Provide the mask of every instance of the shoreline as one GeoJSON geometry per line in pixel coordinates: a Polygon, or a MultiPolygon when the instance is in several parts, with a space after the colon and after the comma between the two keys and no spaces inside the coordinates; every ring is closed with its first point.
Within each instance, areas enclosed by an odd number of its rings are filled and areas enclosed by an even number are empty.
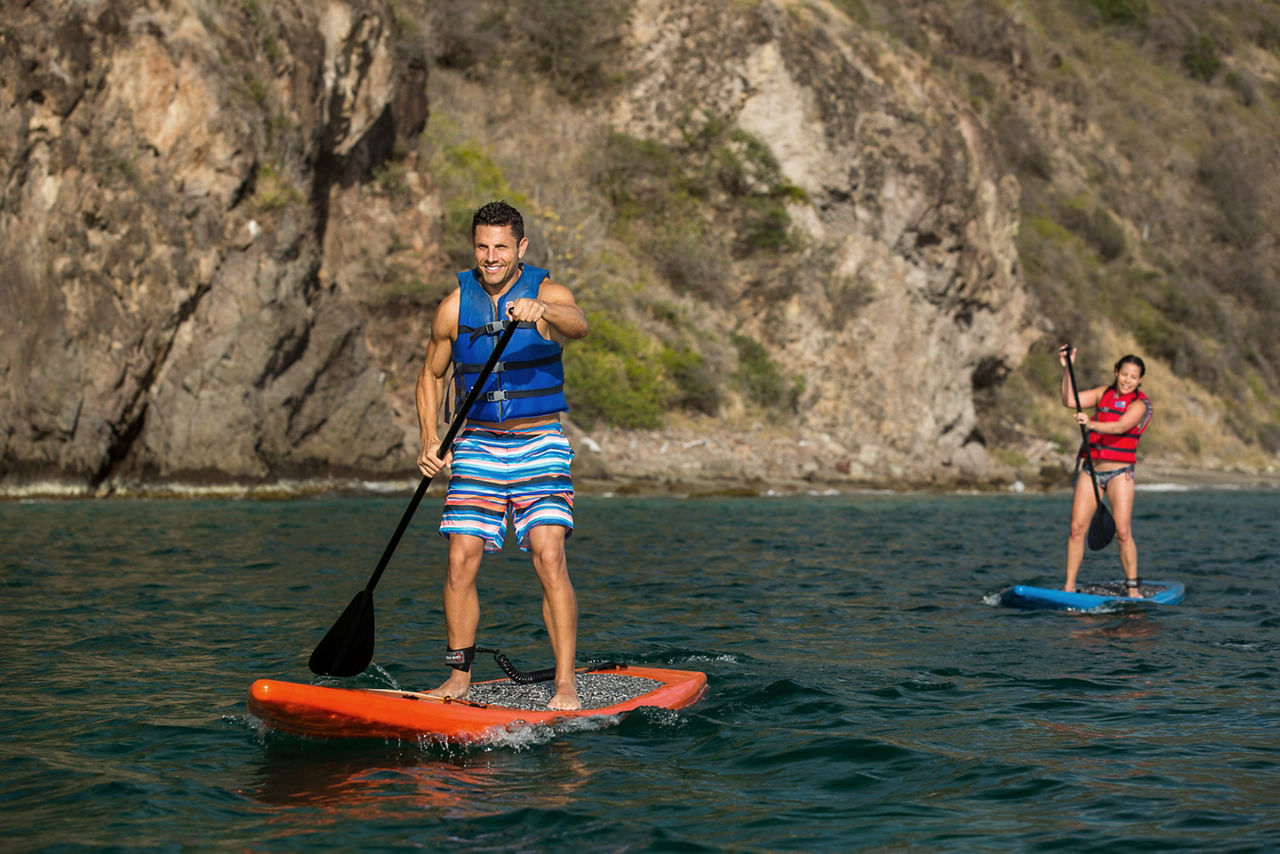
{"type": "MultiPolygon", "coordinates": [[[[863,494],[936,495],[1055,494],[1070,491],[1070,477],[1065,470],[1060,479],[1027,484],[1010,471],[984,476],[959,476],[951,472],[923,472],[913,478],[894,476],[858,478],[766,478],[755,475],[702,477],[676,476],[661,478],[645,475],[613,475],[590,472],[574,475],[575,493],[580,496],[607,497],[664,497],[693,498],[823,496],[863,494]]],[[[400,477],[329,477],[286,479],[255,483],[240,482],[204,483],[189,481],[120,482],[94,488],[84,484],[52,479],[15,484],[0,483],[0,502],[118,499],[170,499],[285,500],[340,495],[393,496],[410,495],[421,481],[413,474],[400,477]]],[[[1165,465],[1156,463],[1140,467],[1137,489],[1141,492],[1280,489],[1280,473],[1262,473],[1165,465]]],[[[448,483],[443,476],[428,488],[427,495],[443,497],[448,483]]]]}

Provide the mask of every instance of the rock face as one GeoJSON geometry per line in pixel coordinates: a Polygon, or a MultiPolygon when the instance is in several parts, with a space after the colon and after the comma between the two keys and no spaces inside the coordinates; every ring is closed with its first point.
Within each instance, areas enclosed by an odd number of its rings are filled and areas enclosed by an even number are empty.
{"type": "Polygon", "coordinates": [[[812,267],[761,292],[744,273],[726,296],[728,322],[769,346],[788,372],[805,378],[801,422],[835,442],[855,477],[885,469],[985,468],[985,451],[975,430],[974,389],[994,382],[1021,359],[1033,334],[1026,321],[1027,297],[1019,279],[1015,242],[1019,192],[1016,180],[1000,171],[987,131],[964,102],[913,55],[894,50],[874,34],[856,30],[832,8],[810,3],[761,3],[748,15],[733,4],[655,1],[638,3],[632,33],[639,78],[615,109],[614,124],[624,132],[647,138],[670,139],[690,104],[731,122],[766,143],[788,179],[803,190],[806,201],[792,205],[792,215],[813,247],[812,267]]]}
{"type": "MultiPolygon", "coordinates": [[[[330,224],[341,209],[345,218],[396,145],[411,147],[427,118],[425,48],[395,34],[392,4],[366,0],[217,4],[44,1],[8,11],[0,28],[0,168],[4,177],[0,210],[0,378],[0,479],[9,484],[47,478],[102,489],[133,479],[260,481],[306,475],[412,473],[411,413],[390,398],[366,351],[366,330],[336,266],[352,255],[336,242],[360,240],[358,230],[330,224]]],[[[627,90],[582,118],[639,138],[669,139],[690,103],[762,140],[803,199],[790,204],[791,220],[811,248],[809,269],[782,275],[766,287],[740,270],[712,311],[723,326],[764,342],[787,373],[806,379],[795,423],[820,439],[831,478],[937,467],[981,471],[985,464],[972,395],[1019,361],[1031,336],[1015,252],[1018,188],[998,167],[986,131],[965,103],[909,53],[898,51],[820,2],[705,3],[698,0],[640,0],[635,6],[621,62],[630,67],[627,90]]],[[[418,181],[425,211],[438,211],[429,181],[418,181]]]]}
{"type": "Polygon", "coordinates": [[[5,398],[0,417],[0,445],[5,479],[53,478],[94,485],[129,477],[251,479],[340,471],[389,472],[403,464],[403,432],[392,423],[347,300],[335,285],[322,285],[319,270],[331,190],[345,182],[364,180],[399,138],[417,134],[425,119],[425,63],[395,51],[387,5],[370,2],[303,2],[270,4],[270,18],[255,4],[240,4],[224,15],[199,4],[37,2],[6,11],[0,41],[0,95],[5,113],[0,162],[5,180],[0,217],[3,311],[0,366],[5,398]]]}

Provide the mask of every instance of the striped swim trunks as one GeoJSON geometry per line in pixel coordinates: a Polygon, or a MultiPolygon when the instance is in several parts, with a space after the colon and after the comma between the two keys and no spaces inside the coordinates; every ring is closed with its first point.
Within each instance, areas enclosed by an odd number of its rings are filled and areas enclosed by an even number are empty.
{"type": "Polygon", "coordinates": [[[560,525],[566,528],[566,537],[573,531],[573,488],[570,470],[573,451],[559,423],[522,429],[502,430],[470,426],[463,429],[454,445],[450,481],[439,533],[447,539],[453,533],[481,537],[486,553],[502,550],[509,521],[514,523],[517,543],[521,550],[528,551],[528,532],[537,525],[560,525]]]}

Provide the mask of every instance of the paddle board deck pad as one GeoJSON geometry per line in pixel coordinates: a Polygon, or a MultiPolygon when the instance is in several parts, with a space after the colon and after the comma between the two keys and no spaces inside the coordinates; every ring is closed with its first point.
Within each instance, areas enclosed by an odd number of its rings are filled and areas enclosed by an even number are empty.
{"type": "Polygon", "coordinates": [[[1153,604],[1166,605],[1178,604],[1183,600],[1185,592],[1183,583],[1160,581],[1143,581],[1139,589],[1142,595],[1141,599],[1128,597],[1123,580],[1095,584],[1078,584],[1076,592],[1069,593],[1058,589],[1019,585],[1008,587],[999,594],[1000,605],[1026,609],[1050,609],[1076,611],[1102,611],[1153,604]]]}
{"type": "Polygon", "coordinates": [[[416,692],[391,689],[352,689],[261,679],[251,685],[248,697],[249,711],[271,729],[299,735],[327,738],[374,738],[412,740],[424,739],[460,743],[483,741],[515,728],[553,724],[564,719],[616,715],[642,707],[678,709],[695,703],[706,689],[706,676],[700,672],[614,664],[612,668],[578,672],[578,689],[582,710],[552,711],[545,707],[554,692],[549,682],[522,684],[506,679],[473,683],[468,700],[444,700],[416,692]]]}

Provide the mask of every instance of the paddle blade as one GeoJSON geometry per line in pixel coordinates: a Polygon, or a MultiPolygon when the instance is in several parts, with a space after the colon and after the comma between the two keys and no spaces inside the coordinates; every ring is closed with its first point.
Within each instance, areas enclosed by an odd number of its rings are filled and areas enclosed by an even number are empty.
{"type": "Polygon", "coordinates": [[[343,677],[358,675],[364,671],[372,661],[375,633],[372,594],[366,589],[358,593],[314,650],[309,661],[309,669],[316,674],[343,677]]]}
{"type": "Polygon", "coordinates": [[[1102,505],[1096,511],[1091,521],[1087,536],[1088,547],[1092,550],[1100,550],[1106,547],[1112,540],[1115,534],[1115,520],[1106,506],[1102,505]]]}

